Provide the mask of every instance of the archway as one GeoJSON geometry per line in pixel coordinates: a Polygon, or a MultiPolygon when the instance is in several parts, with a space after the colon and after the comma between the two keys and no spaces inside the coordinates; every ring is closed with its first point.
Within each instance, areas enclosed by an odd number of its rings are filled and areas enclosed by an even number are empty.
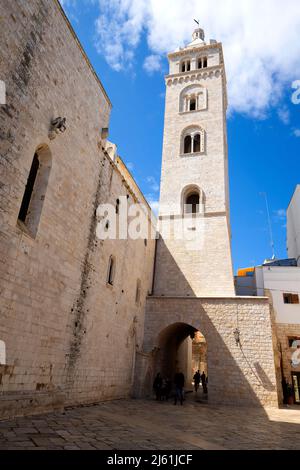
{"type": "Polygon", "coordinates": [[[182,323],[175,323],[162,330],[158,336],[154,370],[155,374],[160,373],[163,378],[173,380],[176,372],[183,372],[185,379],[185,391],[192,391],[194,387],[194,382],[193,378],[198,369],[201,375],[204,372],[207,378],[208,373],[207,364],[207,344],[204,335],[194,327],[188,324],[182,323]]]}

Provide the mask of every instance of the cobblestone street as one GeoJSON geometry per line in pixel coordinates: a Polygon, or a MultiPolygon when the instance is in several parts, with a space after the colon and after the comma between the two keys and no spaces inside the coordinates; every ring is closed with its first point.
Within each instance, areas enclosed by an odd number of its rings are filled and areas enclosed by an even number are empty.
{"type": "Polygon", "coordinates": [[[198,402],[190,397],[182,406],[174,406],[172,401],[160,403],[153,401],[131,400],[108,402],[102,404],[66,410],[64,414],[56,413],[16,419],[9,421],[0,422],[0,449],[63,449],[67,450],[78,449],[131,450],[149,449],[154,450],[194,450],[205,449],[209,450],[228,449],[300,449],[300,409],[295,408],[276,410],[249,409],[225,407],[217,407],[198,402]]]}

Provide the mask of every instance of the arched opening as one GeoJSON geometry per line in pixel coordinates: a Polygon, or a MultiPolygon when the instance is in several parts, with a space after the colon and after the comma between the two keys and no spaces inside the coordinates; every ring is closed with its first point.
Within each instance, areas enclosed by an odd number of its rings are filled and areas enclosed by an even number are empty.
{"type": "Polygon", "coordinates": [[[182,62],[181,67],[181,72],[183,72],[183,74],[186,70],[186,66],[185,62],[182,62]]]}
{"type": "Polygon", "coordinates": [[[176,323],[167,327],[159,334],[158,343],[154,374],[160,373],[164,380],[171,380],[173,385],[175,374],[179,372],[183,373],[185,377],[185,392],[189,392],[196,391],[195,386],[195,375],[199,370],[200,380],[200,384],[196,397],[207,398],[207,379],[208,375],[207,362],[207,344],[205,338],[202,333],[192,326],[184,323],[176,323]]]}
{"type": "Polygon", "coordinates": [[[208,61],[207,57],[204,57],[203,60],[203,68],[207,68],[208,66],[208,61]]]}
{"type": "Polygon", "coordinates": [[[30,170],[28,176],[21,204],[18,216],[18,225],[22,230],[34,238],[36,236],[42,211],[47,189],[52,162],[51,153],[49,147],[45,145],[38,148],[34,154],[30,170]]]}
{"type": "Polygon", "coordinates": [[[193,144],[194,146],[193,150],[195,154],[196,153],[200,152],[201,148],[201,139],[200,134],[195,134],[194,136],[194,140],[193,144]]]}
{"type": "Polygon", "coordinates": [[[184,154],[188,154],[192,152],[192,139],[191,135],[186,135],[184,139],[184,154]]]}
{"type": "Polygon", "coordinates": [[[200,200],[199,193],[194,192],[188,196],[187,196],[185,204],[185,212],[187,213],[194,214],[199,213],[199,208],[200,200]]]}
{"type": "Polygon", "coordinates": [[[195,111],[196,109],[196,100],[195,98],[191,98],[190,101],[190,106],[189,110],[191,111],[195,111]]]}
{"type": "Polygon", "coordinates": [[[201,69],[202,67],[202,59],[200,59],[202,58],[198,59],[197,66],[198,69],[201,69]]]}
{"type": "Polygon", "coordinates": [[[186,70],[189,71],[191,70],[191,63],[189,59],[186,64],[186,70]]]}

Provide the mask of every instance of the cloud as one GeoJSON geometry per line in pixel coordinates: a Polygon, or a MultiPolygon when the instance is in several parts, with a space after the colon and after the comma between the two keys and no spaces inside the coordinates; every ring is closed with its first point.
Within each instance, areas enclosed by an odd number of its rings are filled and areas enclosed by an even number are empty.
{"type": "Polygon", "coordinates": [[[285,107],[279,109],[277,114],[278,114],[279,119],[286,125],[288,125],[290,122],[290,114],[289,110],[285,107]]]}
{"type": "Polygon", "coordinates": [[[275,221],[280,222],[278,221],[282,221],[286,219],[286,210],[284,209],[277,209],[279,210],[274,210],[273,212],[275,221]]]}
{"type": "Polygon", "coordinates": [[[146,181],[149,185],[150,189],[155,192],[158,192],[160,188],[159,185],[156,180],[153,176],[148,176],[146,181]]]}
{"type": "Polygon", "coordinates": [[[159,201],[156,197],[156,196],[150,193],[150,194],[145,195],[145,197],[149,204],[152,210],[157,217],[159,210],[159,201]]]}
{"type": "Polygon", "coordinates": [[[134,169],[134,164],[131,162],[127,162],[126,165],[129,171],[135,170],[134,169]]]}
{"type": "Polygon", "coordinates": [[[300,129],[295,129],[293,133],[295,135],[293,136],[300,137],[300,129]]]}
{"type": "Polygon", "coordinates": [[[232,110],[263,118],[270,107],[278,103],[286,87],[291,87],[291,82],[300,76],[299,34],[300,26],[300,2],[293,0],[243,0],[239,2],[235,0],[177,0],[98,0],[100,12],[96,22],[96,49],[102,54],[113,69],[118,70],[126,69],[133,64],[136,50],[142,36],[146,36],[151,55],[146,58],[145,65],[150,57],[165,57],[166,53],[172,51],[189,42],[194,25],[192,20],[196,15],[200,18],[208,39],[211,37],[223,42],[228,82],[229,100],[232,110]]]}
{"type": "Polygon", "coordinates": [[[161,69],[161,57],[158,55],[151,55],[147,57],[146,58],[144,62],[143,67],[147,73],[151,74],[161,69]]]}

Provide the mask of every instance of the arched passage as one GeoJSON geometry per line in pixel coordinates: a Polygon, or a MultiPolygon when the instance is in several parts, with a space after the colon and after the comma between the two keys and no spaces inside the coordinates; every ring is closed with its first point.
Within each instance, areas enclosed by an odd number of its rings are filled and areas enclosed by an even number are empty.
{"type": "Polygon", "coordinates": [[[185,390],[193,390],[193,376],[199,370],[201,375],[204,371],[207,376],[207,347],[205,338],[196,328],[191,325],[184,323],[174,323],[161,331],[157,339],[157,351],[155,359],[155,374],[160,373],[163,378],[173,380],[174,376],[176,372],[183,372],[185,376],[185,390]]]}

